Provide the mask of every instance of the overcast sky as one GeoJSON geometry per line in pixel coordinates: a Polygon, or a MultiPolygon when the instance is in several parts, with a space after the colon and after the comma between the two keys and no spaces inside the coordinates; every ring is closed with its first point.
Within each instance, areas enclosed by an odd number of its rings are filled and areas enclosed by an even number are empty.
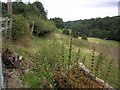
{"type": "MultiPolygon", "coordinates": [[[[83,19],[87,19],[99,17],[113,16],[117,16],[118,14],[118,3],[120,0],[37,0],[41,2],[42,2],[43,6],[44,4],[45,10],[48,10],[48,18],[52,18],[57,17],[63,18],[64,21],[76,20],[83,19]]],[[[33,2],[36,0],[21,0],[24,2],[33,2]]],[[[1,0],[4,1],[6,0],[1,0]]]]}

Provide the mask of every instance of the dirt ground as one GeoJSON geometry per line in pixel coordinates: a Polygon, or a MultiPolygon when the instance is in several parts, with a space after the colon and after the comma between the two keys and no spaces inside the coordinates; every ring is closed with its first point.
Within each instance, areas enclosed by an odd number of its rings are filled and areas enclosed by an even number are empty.
{"type": "Polygon", "coordinates": [[[33,64],[31,60],[23,60],[19,65],[18,63],[18,67],[13,69],[7,68],[6,69],[3,63],[4,80],[5,82],[5,87],[8,88],[22,88],[27,87],[26,84],[25,86],[22,80],[22,77],[25,75],[26,71],[31,70],[31,69],[33,66],[33,64]]]}

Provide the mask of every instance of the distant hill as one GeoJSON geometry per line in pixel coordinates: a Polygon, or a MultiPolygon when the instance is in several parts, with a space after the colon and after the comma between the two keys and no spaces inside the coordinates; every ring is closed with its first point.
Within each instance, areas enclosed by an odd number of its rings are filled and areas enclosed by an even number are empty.
{"type": "Polygon", "coordinates": [[[85,19],[83,20],[72,21],[64,22],[64,26],[67,28],[72,29],[73,32],[78,33],[79,36],[84,35],[91,37],[95,37],[105,39],[115,40],[120,41],[120,36],[118,34],[120,31],[120,16],[116,16],[112,17],[98,18],[85,19]],[[85,28],[82,27],[84,26],[85,28]]]}

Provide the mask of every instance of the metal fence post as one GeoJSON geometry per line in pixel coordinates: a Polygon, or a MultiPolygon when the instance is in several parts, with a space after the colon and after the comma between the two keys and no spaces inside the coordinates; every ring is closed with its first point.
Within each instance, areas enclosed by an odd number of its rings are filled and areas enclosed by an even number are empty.
{"type": "Polygon", "coordinates": [[[4,83],[4,79],[2,69],[2,63],[1,52],[0,54],[0,75],[1,87],[3,89],[5,89],[4,83]]]}

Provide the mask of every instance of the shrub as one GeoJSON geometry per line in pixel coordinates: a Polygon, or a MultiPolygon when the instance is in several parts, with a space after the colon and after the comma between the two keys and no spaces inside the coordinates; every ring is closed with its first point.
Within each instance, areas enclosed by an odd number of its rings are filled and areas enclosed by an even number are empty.
{"type": "Polygon", "coordinates": [[[33,19],[35,23],[34,22],[34,27],[33,34],[36,36],[45,36],[49,34],[55,30],[56,28],[54,24],[53,23],[53,22],[46,20],[44,20],[39,17],[33,17],[35,18],[31,19],[30,23],[32,24],[33,19]]]}
{"type": "Polygon", "coordinates": [[[63,29],[63,34],[69,35],[70,33],[71,32],[67,29],[65,29],[64,31],[63,29]]]}
{"type": "Polygon", "coordinates": [[[81,39],[86,40],[87,40],[87,36],[83,35],[81,39]]]}
{"type": "Polygon", "coordinates": [[[29,30],[29,27],[28,27],[26,19],[21,15],[14,15],[13,18],[12,28],[11,33],[11,39],[15,41],[19,39],[22,39],[26,37],[31,37],[31,34],[29,30]]]}

